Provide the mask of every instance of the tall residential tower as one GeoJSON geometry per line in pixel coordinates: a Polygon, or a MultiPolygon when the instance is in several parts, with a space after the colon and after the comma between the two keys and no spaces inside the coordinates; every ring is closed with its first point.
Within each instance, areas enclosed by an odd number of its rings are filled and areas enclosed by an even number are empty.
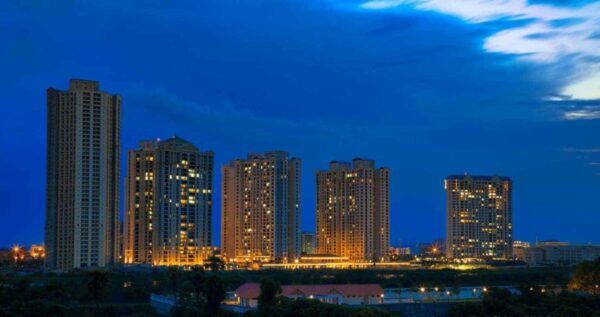
{"type": "Polygon", "coordinates": [[[512,257],[512,182],[509,177],[493,176],[474,176],[466,174],[464,175],[450,175],[445,181],[447,219],[446,238],[446,255],[448,259],[473,260],[498,259],[508,259],[512,257]]]}
{"type": "Polygon", "coordinates": [[[46,263],[49,269],[65,270],[89,267],[102,267],[114,264],[118,257],[119,229],[119,183],[121,98],[99,90],[99,82],[84,80],[71,80],[69,90],[63,91],[51,88],[47,89],[47,168],[45,237],[46,253],[46,263]]]}
{"type": "Polygon", "coordinates": [[[287,152],[275,151],[262,154],[250,154],[246,160],[235,160],[222,167],[222,222],[221,232],[222,254],[227,261],[275,261],[284,262],[293,260],[300,257],[300,158],[290,158],[287,152]]]}
{"type": "Polygon", "coordinates": [[[126,198],[124,256],[125,263],[143,263],[157,265],[171,265],[190,266],[200,264],[209,255],[211,243],[213,152],[201,152],[192,144],[178,137],[172,137],[164,141],[145,141],[140,143],[140,149],[128,151],[128,171],[126,179],[126,198]]]}
{"type": "Polygon", "coordinates": [[[330,162],[330,171],[318,171],[317,176],[317,204],[316,227],[317,253],[348,257],[353,261],[361,262],[378,261],[384,261],[388,258],[389,236],[389,170],[385,168],[375,168],[374,160],[354,159],[352,163],[340,162],[330,162]]]}

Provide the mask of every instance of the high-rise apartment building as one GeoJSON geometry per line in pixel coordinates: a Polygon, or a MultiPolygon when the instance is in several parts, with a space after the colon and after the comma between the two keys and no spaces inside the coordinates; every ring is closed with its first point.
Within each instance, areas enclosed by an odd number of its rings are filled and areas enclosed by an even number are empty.
{"type": "Polygon", "coordinates": [[[103,267],[113,264],[118,257],[119,231],[119,183],[121,98],[99,90],[99,82],[84,80],[71,80],[69,90],[63,91],[51,88],[47,90],[47,169],[45,242],[46,250],[46,261],[48,268],[63,270],[91,267],[103,267]]]}
{"type": "Polygon", "coordinates": [[[304,255],[310,255],[314,254],[316,241],[315,233],[303,232],[301,234],[301,254],[304,255]]]}
{"type": "Polygon", "coordinates": [[[163,141],[141,141],[139,149],[128,151],[128,167],[126,181],[126,198],[124,256],[125,263],[145,263],[155,265],[171,265],[190,266],[200,264],[209,254],[211,239],[213,152],[202,152],[192,144],[178,137],[172,137],[163,141]]]}
{"type": "Polygon", "coordinates": [[[348,257],[355,262],[383,261],[388,259],[389,237],[389,170],[385,168],[375,168],[374,160],[354,159],[352,163],[340,162],[331,162],[329,171],[317,171],[317,213],[316,217],[317,227],[316,237],[318,254],[327,254],[348,257]]]}
{"type": "Polygon", "coordinates": [[[508,259],[512,257],[512,183],[509,177],[491,176],[474,176],[467,174],[463,175],[450,175],[445,181],[447,218],[446,239],[446,258],[465,260],[508,259]]]}
{"type": "Polygon", "coordinates": [[[284,262],[294,260],[300,256],[300,159],[289,157],[288,152],[278,151],[261,154],[250,154],[246,160],[234,160],[222,167],[222,224],[221,231],[222,255],[226,260],[242,262],[259,261],[267,262],[272,261],[284,262]]]}

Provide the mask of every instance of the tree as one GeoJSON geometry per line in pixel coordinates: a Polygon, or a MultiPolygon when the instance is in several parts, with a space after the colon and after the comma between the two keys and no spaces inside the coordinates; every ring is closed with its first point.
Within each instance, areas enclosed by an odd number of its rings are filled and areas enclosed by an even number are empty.
{"type": "Polygon", "coordinates": [[[225,298],[225,290],[223,282],[218,276],[213,275],[208,278],[205,282],[204,291],[204,297],[206,301],[205,308],[208,317],[215,317],[219,315],[219,310],[221,303],[225,298]]]}
{"type": "Polygon", "coordinates": [[[207,259],[207,263],[205,263],[205,267],[210,270],[214,272],[218,272],[224,268],[224,261],[213,253],[212,256],[207,259]]]}
{"type": "Polygon", "coordinates": [[[572,278],[569,284],[569,289],[577,291],[583,291],[588,292],[592,294],[600,294],[600,259],[594,261],[589,261],[580,263],[576,268],[572,278]]]}
{"type": "Polygon", "coordinates": [[[0,301],[2,298],[4,288],[5,289],[7,281],[6,277],[1,273],[0,274],[0,301]]]}
{"type": "Polygon", "coordinates": [[[105,297],[107,293],[108,289],[108,284],[109,280],[108,277],[108,273],[104,271],[95,270],[87,273],[88,278],[87,287],[89,292],[92,296],[92,298],[95,303],[97,311],[99,311],[101,302],[105,297]]]}
{"type": "Polygon", "coordinates": [[[194,267],[191,274],[190,281],[192,290],[195,296],[195,297],[199,298],[204,295],[203,294],[206,278],[204,270],[202,267],[194,267]]]}
{"type": "Polygon", "coordinates": [[[179,285],[179,271],[177,267],[169,267],[168,270],[168,276],[171,286],[173,294],[175,298],[176,301],[178,297],[179,285]]]}
{"type": "Polygon", "coordinates": [[[260,294],[258,298],[258,314],[264,316],[272,316],[272,312],[277,303],[277,296],[283,291],[278,283],[268,278],[262,280],[260,287],[260,294]]]}

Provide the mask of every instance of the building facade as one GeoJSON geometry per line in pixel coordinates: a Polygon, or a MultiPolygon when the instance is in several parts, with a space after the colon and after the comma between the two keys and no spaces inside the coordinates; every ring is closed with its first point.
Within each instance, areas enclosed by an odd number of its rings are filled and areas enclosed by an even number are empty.
{"type": "Polygon", "coordinates": [[[300,255],[300,158],[291,158],[287,152],[279,151],[274,151],[261,154],[250,154],[246,160],[234,160],[222,167],[222,225],[221,229],[222,255],[227,261],[248,262],[258,261],[265,262],[275,261],[284,262],[297,259],[300,255]]]}
{"type": "Polygon", "coordinates": [[[126,205],[124,235],[124,263],[189,266],[200,264],[209,254],[212,241],[211,223],[212,207],[213,153],[201,151],[191,143],[178,137],[172,137],[164,141],[141,141],[139,149],[128,151],[128,167],[126,179],[126,205]]]}
{"type": "Polygon", "coordinates": [[[47,268],[62,270],[91,267],[104,267],[115,263],[118,257],[120,132],[121,97],[99,90],[99,82],[84,80],[71,80],[69,90],[65,91],[49,88],[47,94],[47,167],[45,244],[47,268]]]}
{"type": "Polygon", "coordinates": [[[575,265],[584,261],[594,261],[600,258],[600,246],[596,245],[571,245],[565,242],[552,241],[552,242],[543,241],[533,246],[515,248],[514,254],[517,259],[525,262],[530,265],[575,265]]]}
{"type": "Polygon", "coordinates": [[[445,181],[447,219],[446,236],[446,257],[450,259],[465,260],[479,260],[508,259],[512,257],[512,182],[509,177],[489,176],[474,176],[466,174],[449,176],[445,181]]]}
{"type": "Polygon", "coordinates": [[[314,233],[304,232],[302,232],[301,237],[301,251],[302,255],[310,255],[314,254],[316,241],[315,242],[316,238],[314,233]]]}
{"type": "Polygon", "coordinates": [[[338,162],[331,162],[329,171],[317,171],[317,196],[316,235],[317,253],[348,257],[354,262],[384,261],[388,259],[389,239],[389,170],[385,168],[375,168],[375,161],[363,159],[354,159],[352,163],[338,162]]]}
{"type": "MultiPolygon", "coordinates": [[[[384,303],[385,297],[385,290],[378,284],[317,284],[313,285],[281,285],[281,293],[278,295],[292,299],[310,299],[317,300],[323,303],[331,304],[356,306],[361,305],[374,305],[384,303]]],[[[258,305],[258,298],[260,295],[260,284],[256,283],[245,283],[235,290],[237,302],[234,304],[244,307],[256,308],[258,305]]]]}

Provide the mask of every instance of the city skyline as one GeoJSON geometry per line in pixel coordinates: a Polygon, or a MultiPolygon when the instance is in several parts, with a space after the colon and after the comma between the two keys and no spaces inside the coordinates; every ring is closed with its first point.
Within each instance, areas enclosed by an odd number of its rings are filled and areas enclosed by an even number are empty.
{"type": "MultiPolygon", "coordinates": [[[[589,76],[596,53],[585,50],[598,42],[570,40],[567,49],[548,44],[548,36],[567,37],[575,27],[584,35],[598,20],[598,11],[581,3],[539,1],[547,14],[541,17],[526,4],[510,8],[478,7],[458,12],[435,1],[426,5],[418,0],[397,8],[392,1],[341,1],[331,0],[278,2],[269,0],[263,4],[218,2],[158,4],[141,9],[124,2],[19,5],[7,2],[0,5],[11,24],[2,30],[0,87],[5,112],[0,125],[0,174],[4,176],[0,188],[0,245],[27,245],[44,241],[46,131],[45,88],[63,87],[69,78],[88,78],[100,81],[104,90],[123,96],[121,156],[144,140],[178,135],[198,146],[215,152],[215,169],[245,153],[281,149],[303,159],[302,231],[315,231],[316,188],[314,173],[336,158],[368,157],[391,169],[390,206],[391,244],[412,244],[445,236],[445,198],[442,183],[448,174],[507,175],[513,179],[515,240],[557,239],[578,243],[600,243],[594,229],[600,222],[600,203],[594,198],[600,190],[598,135],[598,88],[572,88],[589,76]],[[549,50],[544,53],[506,52],[506,30],[532,32],[540,26],[514,17],[520,15],[540,21],[547,36],[523,36],[518,47],[532,49],[532,40],[549,50]],[[73,13],[91,13],[85,18],[73,13]],[[116,32],[111,22],[122,26],[116,32]]],[[[220,222],[220,175],[216,173],[212,224],[220,222]]],[[[219,232],[213,232],[215,244],[219,244],[219,232]]],[[[125,170],[125,160],[121,160],[121,175],[125,170]]]]}

